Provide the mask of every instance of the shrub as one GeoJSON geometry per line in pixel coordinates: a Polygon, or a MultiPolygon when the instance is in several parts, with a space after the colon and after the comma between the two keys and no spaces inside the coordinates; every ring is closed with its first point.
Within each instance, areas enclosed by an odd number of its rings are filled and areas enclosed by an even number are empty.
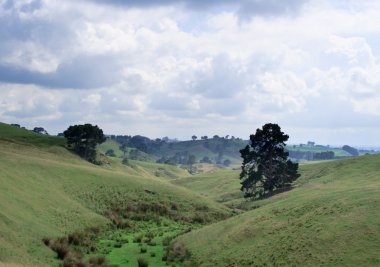
{"type": "Polygon", "coordinates": [[[155,257],[156,255],[156,253],[155,252],[151,252],[150,255],[151,257],[155,257]]]}
{"type": "Polygon", "coordinates": [[[91,266],[101,266],[106,264],[106,260],[105,256],[93,256],[89,258],[89,262],[91,266]]]}
{"type": "Polygon", "coordinates": [[[155,246],[158,244],[154,241],[149,241],[147,244],[150,246],[155,246]]]}
{"type": "Polygon", "coordinates": [[[81,244],[81,240],[83,240],[83,238],[84,238],[82,234],[78,232],[77,232],[70,234],[68,237],[68,243],[71,244],[75,245],[79,245],[81,244]]]}
{"type": "Polygon", "coordinates": [[[176,261],[184,262],[185,260],[190,258],[190,253],[186,248],[183,243],[178,242],[174,244],[173,244],[167,248],[165,257],[166,255],[167,260],[171,262],[176,261]]]}
{"type": "Polygon", "coordinates": [[[147,251],[147,249],[143,247],[140,248],[140,253],[146,253],[147,251]]]}
{"type": "Polygon", "coordinates": [[[173,238],[173,237],[168,236],[169,237],[165,237],[163,240],[163,242],[162,242],[164,246],[168,246],[173,238]]]}
{"type": "Polygon", "coordinates": [[[179,205],[176,203],[172,202],[171,205],[171,209],[174,210],[179,210],[179,205]]]}
{"type": "Polygon", "coordinates": [[[54,243],[53,245],[52,243],[51,249],[57,253],[57,258],[63,260],[65,258],[69,251],[69,248],[64,244],[58,243],[54,243]]]}
{"type": "Polygon", "coordinates": [[[125,157],[124,159],[123,157],[122,164],[127,165],[128,165],[129,161],[128,162],[128,158],[125,157]]]}
{"type": "Polygon", "coordinates": [[[149,232],[144,235],[150,240],[154,238],[154,234],[151,232],[149,232]]]}
{"type": "Polygon", "coordinates": [[[133,243],[141,243],[142,241],[142,235],[141,234],[136,236],[135,236],[133,240],[133,243]]]}
{"type": "Polygon", "coordinates": [[[138,265],[138,267],[147,267],[148,265],[148,261],[145,259],[140,257],[137,259],[138,265]]]}
{"type": "Polygon", "coordinates": [[[114,243],[113,247],[116,248],[121,248],[122,246],[122,244],[118,242],[114,243]]]}
{"type": "Polygon", "coordinates": [[[79,259],[75,257],[68,256],[64,259],[63,263],[63,267],[86,267],[86,265],[87,264],[83,263],[82,259],[79,259]]]}
{"type": "Polygon", "coordinates": [[[48,238],[43,238],[42,240],[45,245],[49,247],[50,247],[52,240],[48,238]]]}

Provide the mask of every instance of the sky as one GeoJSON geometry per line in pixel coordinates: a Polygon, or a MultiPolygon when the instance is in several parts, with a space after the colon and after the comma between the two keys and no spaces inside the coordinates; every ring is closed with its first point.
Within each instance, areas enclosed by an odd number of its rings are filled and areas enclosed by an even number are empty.
{"type": "Polygon", "coordinates": [[[90,0],[0,0],[0,122],[17,123],[30,129],[37,126],[44,127],[51,134],[62,132],[70,125],[88,123],[96,124],[107,134],[143,135],[153,138],[167,136],[184,140],[190,139],[192,135],[229,135],[246,139],[265,123],[278,123],[290,137],[289,143],[304,143],[310,140],[319,144],[369,146],[380,146],[380,1],[320,0],[289,0],[285,1],[267,0],[90,0]]]}

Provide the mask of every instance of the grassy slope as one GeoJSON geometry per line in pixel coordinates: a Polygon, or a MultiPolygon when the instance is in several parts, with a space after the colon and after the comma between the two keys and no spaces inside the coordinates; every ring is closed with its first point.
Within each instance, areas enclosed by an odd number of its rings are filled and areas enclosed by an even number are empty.
{"type": "Polygon", "coordinates": [[[233,199],[242,199],[242,194],[240,190],[239,175],[238,171],[228,170],[217,170],[217,171],[205,174],[200,174],[188,177],[183,177],[172,181],[174,182],[172,183],[183,186],[212,199],[219,202],[224,202],[229,201],[233,199]]]}
{"type": "Polygon", "coordinates": [[[352,155],[347,152],[339,148],[322,147],[316,146],[298,146],[294,147],[290,145],[285,148],[289,150],[290,151],[311,152],[316,153],[331,151],[333,151],[335,155],[335,156],[344,157],[349,157],[352,155]]]}
{"type": "Polygon", "coordinates": [[[123,157],[124,152],[119,149],[119,147],[120,145],[115,141],[108,138],[107,139],[104,143],[103,143],[98,146],[98,149],[104,153],[108,150],[110,149],[114,150],[115,156],[118,157],[123,157]]]}
{"type": "MultiPolygon", "coordinates": [[[[142,201],[153,201],[163,203],[177,203],[183,210],[184,214],[198,212],[195,207],[208,207],[209,212],[224,214],[228,212],[225,208],[188,191],[156,178],[151,169],[146,168],[144,174],[131,167],[125,167],[113,161],[107,167],[100,167],[92,165],[82,160],[68,151],[63,147],[64,140],[60,138],[46,137],[0,123],[0,262],[14,262],[32,265],[55,264],[54,253],[42,244],[41,239],[45,237],[61,236],[79,229],[94,225],[104,224],[108,222],[101,214],[111,205],[142,201]],[[145,191],[155,192],[154,195],[145,191]]],[[[136,168],[144,168],[143,165],[136,168]]]]}
{"type": "MultiPolygon", "coordinates": [[[[107,140],[103,143],[98,146],[98,149],[103,153],[105,153],[110,149],[114,150],[115,156],[118,158],[123,158],[124,154],[124,152],[118,148],[121,145],[114,140],[107,138],[107,140]]],[[[139,151],[141,157],[142,157],[147,161],[155,162],[157,159],[157,157],[153,155],[147,154],[141,151],[139,151]]],[[[133,149],[131,148],[127,148],[126,155],[127,159],[129,156],[129,152],[133,149]]]]}
{"type": "Polygon", "coordinates": [[[320,265],[333,266],[380,266],[380,213],[379,209],[380,199],[380,157],[376,155],[311,165],[302,165],[302,176],[299,181],[296,189],[257,203],[260,207],[246,213],[206,227],[178,238],[178,242],[184,242],[199,266],[278,266],[291,265],[316,266],[320,265]]]}

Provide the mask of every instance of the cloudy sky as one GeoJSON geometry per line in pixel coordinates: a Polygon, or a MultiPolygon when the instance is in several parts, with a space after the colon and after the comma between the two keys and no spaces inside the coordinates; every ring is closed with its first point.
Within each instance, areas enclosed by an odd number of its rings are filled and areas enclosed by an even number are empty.
{"type": "Polygon", "coordinates": [[[278,123],[291,138],[290,143],[314,141],[320,144],[380,145],[380,1],[314,0],[192,0],[0,0],[0,122],[18,123],[29,128],[40,125],[52,134],[62,132],[70,125],[89,122],[98,125],[107,133],[190,139],[191,135],[232,135],[244,138],[267,122],[278,123]]]}

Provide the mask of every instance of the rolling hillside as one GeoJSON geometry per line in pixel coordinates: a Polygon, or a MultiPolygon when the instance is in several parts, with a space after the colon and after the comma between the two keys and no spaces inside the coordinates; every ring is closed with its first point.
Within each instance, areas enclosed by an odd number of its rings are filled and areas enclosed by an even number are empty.
{"type": "Polygon", "coordinates": [[[255,209],[180,237],[176,241],[185,245],[192,255],[193,265],[202,266],[380,266],[380,212],[379,208],[380,200],[380,156],[375,155],[317,164],[305,165],[301,167],[302,176],[297,182],[296,188],[292,190],[262,201],[252,202],[255,209]]]}
{"type": "Polygon", "coordinates": [[[183,177],[172,180],[173,183],[179,185],[183,186],[191,190],[216,201],[226,204],[230,201],[235,200],[243,201],[243,194],[240,190],[239,172],[235,170],[217,170],[210,173],[203,173],[192,176],[183,177]]]}
{"type": "MultiPolygon", "coordinates": [[[[116,209],[122,210],[131,207],[157,207],[164,210],[169,217],[165,219],[167,224],[172,220],[182,222],[195,220],[202,218],[210,222],[229,215],[228,209],[196,194],[167,182],[168,178],[178,177],[186,173],[174,167],[167,168],[158,164],[154,166],[145,164],[140,165],[132,163],[127,167],[111,160],[103,167],[93,165],[83,160],[64,148],[64,139],[56,137],[46,137],[21,129],[0,123],[0,262],[16,263],[35,266],[56,265],[60,262],[56,258],[55,253],[43,244],[42,239],[61,237],[92,226],[105,227],[110,224],[109,218],[103,215],[116,209]],[[156,174],[159,170],[161,178],[156,174]]],[[[116,262],[123,259],[119,257],[108,256],[116,262]]],[[[135,222],[136,227],[141,224],[135,222]]]]}
{"type": "Polygon", "coordinates": [[[57,255],[42,242],[49,238],[48,244],[75,234],[85,237],[86,229],[97,229],[96,237],[89,243],[91,247],[80,245],[76,247],[86,254],[84,261],[95,255],[105,255],[108,262],[122,266],[137,266],[137,258],[141,257],[149,262],[149,266],[165,266],[162,257],[180,258],[192,266],[287,266],[291,265],[314,266],[380,266],[380,211],[380,157],[376,155],[366,156],[337,161],[301,165],[301,178],[296,181],[293,190],[259,201],[244,200],[239,189],[238,171],[222,169],[204,163],[200,168],[205,172],[193,175],[175,166],[130,160],[127,165],[120,164],[122,158],[103,158],[104,166],[95,166],[83,160],[66,149],[64,138],[42,136],[16,127],[0,124],[0,266],[6,264],[33,266],[57,266],[63,262],[57,259],[57,255]],[[171,245],[171,253],[165,254],[164,247],[165,239],[178,236],[171,245]],[[229,218],[233,212],[228,207],[240,208],[239,215],[229,218]]]}

